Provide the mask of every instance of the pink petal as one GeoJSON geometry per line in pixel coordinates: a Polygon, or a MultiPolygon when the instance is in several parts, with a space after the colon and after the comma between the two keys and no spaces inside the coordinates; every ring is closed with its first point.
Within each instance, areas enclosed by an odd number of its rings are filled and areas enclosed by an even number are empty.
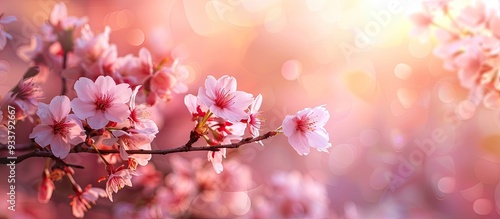
{"type": "Polygon", "coordinates": [[[41,147],[45,147],[50,144],[53,136],[53,129],[50,127],[46,125],[39,125],[35,127],[32,132],[29,136],[29,138],[35,138],[35,142],[41,146],[41,147]]]}
{"type": "Polygon", "coordinates": [[[307,138],[303,135],[300,133],[296,133],[288,137],[288,140],[290,144],[296,151],[299,155],[307,155],[309,152],[310,151],[307,138]]]}
{"type": "Polygon", "coordinates": [[[296,122],[294,120],[295,117],[290,115],[287,115],[283,121],[282,123],[283,131],[284,135],[288,137],[289,137],[294,133],[297,126],[296,122]]]}
{"type": "Polygon", "coordinates": [[[50,110],[53,116],[55,121],[59,122],[60,121],[68,115],[71,109],[70,106],[70,101],[68,97],[66,96],[56,96],[51,100],[50,105],[50,110]]]}
{"type": "Polygon", "coordinates": [[[250,108],[250,113],[257,113],[260,109],[262,102],[262,95],[260,94],[258,95],[257,95],[250,108]]]}
{"type": "Polygon", "coordinates": [[[95,101],[97,93],[97,88],[93,81],[87,78],[83,77],[80,78],[80,79],[75,82],[74,88],[77,94],[78,98],[79,99],[84,102],[91,102],[95,101]]]}
{"type": "Polygon", "coordinates": [[[197,104],[198,98],[195,96],[191,94],[187,94],[184,99],[184,103],[186,106],[188,110],[191,114],[196,113],[197,113],[197,104]]]}
{"type": "Polygon", "coordinates": [[[60,158],[62,159],[66,157],[69,153],[70,149],[70,146],[68,142],[66,142],[60,134],[56,134],[58,135],[54,135],[51,141],[51,145],[50,143],[51,149],[52,151],[55,156],[60,158]]]}
{"type": "Polygon", "coordinates": [[[60,2],[60,3],[55,4],[49,18],[51,24],[56,25],[57,25],[59,21],[61,21],[67,17],[67,9],[64,3],[60,2]]]}
{"type": "MultiPolygon", "coordinates": [[[[129,86],[128,84],[123,83],[117,85],[113,88],[114,92],[114,101],[112,102],[125,103],[129,102],[130,98],[132,94],[132,90],[129,86]]],[[[114,84],[114,81],[113,82],[114,84]]]]}
{"type": "Polygon", "coordinates": [[[96,114],[92,116],[88,118],[87,117],[87,122],[92,129],[99,129],[104,128],[109,121],[105,116],[103,112],[99,110],[94,113],[96,114]]]}
{"type": "Polygon", "coordinates": [[[85,139],[85,133],[82,127],[81,121],[73,114],[72,114],[67,117],[66,122],[70,124],[74,124],[73,127],[69,128],[68,133],[69,138],[69,142],[74,145],[78,144],[84,141],[85,139]]]}
{"type": "Polygon", "coordinates": [[[321,148],[326,148],[324,147],[328,146],[329,136],[325,129],[321,129],[313,132],[306,132],[305,135],[308,141],[308,145],[312,146],[310,147],[321,148]]]}
{"type": "MultiPolygon", "coordinates": [[[[116,84],[114,80],[109,76],[100,76],[96,79],[95,84],[99,93],[100,94],[102,95],[107,94],[116,87],[116,84]]],[[[130,97],[130,94],[129,97],[127,99],[130,97]]],[[[119,95],[121,95],[120,93],[119,95]]]]}
{"type": "Polygon", "coordinates": [[[326,108],[323,106],[320,106],[313,108],[309,115],[308,114],[308,118],[313,119],[311,120],[315,121],[315,126],[318,127],[322,127],[326,124],[330,117],[330,115],[326,108]]]}
{"type": "Polygon", "coordinates": [[[77,98],[72,101],[71,102],[71,107],[78,118],[82,119],[82,120],[95,115],[96,111],[96,107],[95,104],[87,102],[84,102],[78,98],[77,98]]]}
{"type": "MultiPolygon", "coordinates": [[[[202,93],[208,97],[212,99],[215,99],[216,95],[215,90],[216,92],[217,80],[211,75],[207,77],[207,78],[205,81],[205,87],[203,88],[203,92],[201,92],[202,89],[201,87],[199,90],[199,95],[202,93]]],[[[212,104],[208,104],[204,103],[206,106],[210,105],[212,104]]]]}
{"type": "Polygon", "coordinates": [[[110,121],[113,121],[119,123],[125,120],[130,115],[130,111],[127,105],[125,104],[116,103],[112,105],[105,111],[105,113],[104,114],[106,119],[110,121]]]}
{"type": "Polygon", "coordinates": [[[53,119],[48,105],[44,103],[39,103],[38,106],[37,114],[41,121],[41,124],[50,125],[54,124],[53,123],[53,119]]]}

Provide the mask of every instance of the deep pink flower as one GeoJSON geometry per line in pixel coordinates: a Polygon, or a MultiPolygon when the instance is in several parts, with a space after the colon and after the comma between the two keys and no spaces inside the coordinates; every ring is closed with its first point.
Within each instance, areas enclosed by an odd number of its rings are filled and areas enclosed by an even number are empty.
{"type": "Polygon", "coordinates": [[[132,171],[128,169],[122,169],[110,174],[106,183],[106,192],[111,202],[112,201],[113,202],[112,194],[119,192],[117,191],[127,186],[132,187],[132,181],[131,183],[132,175],[139,175],[134,171],[132,171]]]}
{"type": "MultiPolygon", "coordinates": [[[[91,204],[95,204],[95,203],[99,197],[105,197],[107,196],[106,191],[100,188],[95,188],[90,185],[88,185],[83,192],[77,192],[77,194],[69,197],[73,200],[69,203],[72,207],[72,211],[73,215],[74,216],[78,218],[83,218],[86,211],[91,208],[91,204]]],[[[81,191],[81,187],[78,187],[78,190],[81,191]]]]}
{"type": "Polygon", "coordinates": [[[85,134],[80,121],[74,114],[69,115],[70,109],[70,102],[68,97],[64,96],[57,96],[52,99],[49,105],[40,103],[37,114],[40,118],[41,123],[35,127],[29,137],[34,138],[36,143],[43,147],[50,145],[52,151],[55,156],[61,158],[65,158],[69,153],[71,146],[83,142],[85,138],[85,134]]]}
{"type": "Polygon", "coordinates": [[[82,77],[74,85],[78,98],[76,98],[71,102],[71,106],[76,115],[81,119],[87,119],[87,122],[91,128],[96,129],[104,128],[109,121],[120,123],[129,117],[130,113],[128,103],[132,94],[132,90],[130,89],[128,84],[123,83],[117,85],[111,77],[107,76],[99,76],[94,83],[90,79],[82,77]]]}
{"type": "Polygon", "coordinates": [[[54,189],[55,191],[55,186],[53,182],[49,177],[50,173],[49,175],[48,169],[45,169],[44,172],[42,182],[40,182],[38,189],[38,201],[41,203],[48,203],[52,195],[53,191],[54,189]]]}
{"type": "Polygon", "coordinates": [[[307,108],[298,112],[295,116],[287,115],[282,124],[284,134],[288,137],[288,140],[292,147],[297,151],[299,155],[308,155],[310,147],[314,147],[319,151],[327,152],[327,148],[331,147],[329,140],[329,136],[324,127],[330,116],[328,110],[323,106],[318,106],[314,108],[307,108]]]}
{"type": "Polygon", "coordinates": [[[205,87],[200,87],[198,93],[198,97],[203,104],[207,106],[212,113],[216,116],[233,122],[238,122],[248,117],[248,114],[245,112],[253,101],[252,95],[242,91],[237,91],[237,83],[235,78],[226,75],[217,80],[212,76],[208,76],[205,82],[205,87]]]}

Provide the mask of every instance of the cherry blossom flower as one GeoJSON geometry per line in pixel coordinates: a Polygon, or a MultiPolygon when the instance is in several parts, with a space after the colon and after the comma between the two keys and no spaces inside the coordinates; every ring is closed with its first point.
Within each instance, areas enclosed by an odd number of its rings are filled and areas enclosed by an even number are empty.
{"type": "Polygon", "coordinates": [[[130,113],[128,105],[126,104],[130,99],[132,92],[128,84],[123,83],[117,85],[111,77],[107,76],[99,76],[94,83],[90,79],[82,77],[75,83],[74,87],[78,97],[71,102],[71,106],[76,115],[81,119],[87,119],[87,122],[91,128],[96,129],[104,128],[109,121],[120,123],[129,117],[130,113]]]}
{"type": "Polygon", "coordinates": [[[107,25],[102,33],[95,35],[90,28],[89,24],[85,24],[81,30],[81,36],[75,40],[74,51],[75,55],[81,58],[81,62],[79,66],[83,69],[85,76],[93,80],[95,80],[99,75],[103,75],[105,73],[111,74],[113,70],[114,64],[116,60],[116,46],[109,45],[109,35],[111,30],[107,25]]]}
{"type": "Polygon", "coordinates": [[[132,127],[139,131],[138,132],[148,135],[152,135],[154,139],[154,137],[158,132],[158,126],[154,121],[149,118],[151,114],[150,109],[146,104],[142,104],[136,105],[136,99],[139,89],[142,87],[140,86],[135,87],[130,99],[129,106],[131,112],[129,118],[132,127]]]}
{"type": "Polygon", "coordinates": [[[22,120],[36,113],[38,106],[38,101],[43,98],[43,93],[40,89],[40,85],[32,79],[21,81],[18,85],[14,90],[6,94],[6,96],[0,101],[2,104],[0,105],[13,104],[17,105],[16,110],[16,120],[22,120]]]}
{"type": "Polygon", "coordinates": [[[248,114],[245,112],[253,101],[252,95],[242,91],[237,91],[237,83],[235,78],[230,76],[225,75],[217,80],[212,76],[208,76],[205,82],[205,87],[200,87],[198,93],[198,97],[203,104],[207,106],[214,115],[221,118],[226,119],[231,122],[236,122],[247,118],[248,114]]]}
{"type": "Polygon", "coordinates": [[[218,151],[209,151],[207,155],[208,159],[212,164],[215,171],[219,174],[223,171],[223,167],[222,162],[223,158],[226,158],[226,148],[222,148],[218,151]]]}
{"type": "Polygon", "coordinates": [[[55,191],[55,186],[52,180],[49,176],[50,175],[48,169],[45,169],[44,172],[42,181],[39,185],[38,190],[38,201],[41,203],[48,203],[52,195],[53,191],[54,189],[55,191]]]}
{"type": "Polygon", "coordinates": [[[5,31],[5,27],[3,25],[11,23],[17,20],[17,18],[13,16],[5,16],[4,18],[3,14],[0,14],[0,50],[2,50],[5,48],[7,41],[7,39],[12,40],[13,38],[13,36],[5,31]]]}
{"type": "Polygon", "coordinates": [[[208,108],[201,103],[198,97],[191,94],[187,94],[184,99],[184,103],[186,106],[189,112],[191,113],[193,121],[195,121],[199,118],[201,118],[205,116],[205,115],[208,110],[208,108]]]}
{"type": "Polygon", "coordinates": [[[81,18],[77,18],[73,16],[68,17],[66,5],[62,2],[60,2],[55,4],[49,16],[49,23],[56,27],[60,27],[64,30],[71,28],[77,27],[81,26],[87,22],[87,18],[85,17],[81,18]]]}
{"type": "Polygon", "coordinates": [[[307,175],[303,175],[298,172],[294,171],[289,173],[280,172],[273,175],[270,184],[267,188],[268,196],[274,206],[275,211],[273,213],[272,218],[326,218],[328,213],[328,200],[326,188],[322,183],[317,182],[307,175]]]}
{"type": "Polygon", "coordinates": [[[74,114],[70,114],[70,102],[68,97],[64,96],[56,96],[51,100],[50,105],[40,103],[37,114],[40,118],[41,123],[35,127],[29,137],[34,138],[36,143],[43,147],[50,145],[52,151],[55,156],[61,158],[65,158],[69,153],[71,146],[83,142],[85,138],[85,134],[80,121],[74,114]]]}
{"type": "Polygon", "coordinates": [[[314,147],[319,151],[328,152],[327,148],[331,147],[329,140],[329,136],[324,127],[330,116],[328,110],[323,106],[318,106],[314,108],[307,108],[298,112],[295,116],[288,115],[284,120],[282,126],[284,135],[288,137],[288,140],[292,147],[297,151],[299,155],[308,155],[310,147],[314,147]]]}
{"type": "Polygon", "coordinates": [[[471,28],[475,28],[479,25],[487,21],[489,14],[487,10],[483,1],[476,1],[476,3],[477,4],[468,6],[462,10],[458,19],[459,22],[471,28]]]}
{"type": "Polygon", "coordinates": [[[143,133],[139,133],[136,129],[130,129],[126,131],[121,130],[113,131],[113,135],[118,138],[118,143],[120,147],[120,155],[123,160],[127,160],[132,157],[139,165],[144,166],[148,163],[152,156],[151,154],[136,154],[128,155],[125,150],[141,150],[139,149],[147,150],[151,150],[151,143],[155,137],[155,135],[148,135],[143,133]]]}
{"type": "Polygon", "coordinates": [[[128,169],[122,169],[118,168],[116,172],[110,174],[106,183],[106,192],[111,202],[113,202],[112,194],[119,192],[117,191],[127,186],[132,187],[132,182],[131,180],[133,175],[137,176],[138,174],[134,171],[132,171],[128,169]]]}
{"type": "MultiPolygon", "coordinates": [[[[248,114],[249,112],[249,116],[247,120],[248,121],[246,121],[249,127],[250,133],[252,137],[256,137],[260,134],[259,130],[261,126],[262,122],[262,121],[260,117],[260,110],[259,112],[262,102],[262,96],[263,95],[259,94],[251,105],[248,114]]],[[[262,141],[261,141],[256,142],[262,145],[263,145],[262,141]]]]}
{"type": "MultiPolygon", "coordinates": [[[[95,204],[95,203],[99,197],[106,197],[107,195],[106,191],[103,189],[99,188],[95,188],[90,185],[89,185],[81,192],[77,192],[76,195],[69,197],[73,200],[69,203],[72,207],[72,212],[75,217],[79,218],[83,218],[86,211],[91,208],[91,204],[95,204]]],[[[78,187],[78,190],[81,191],[81,188],[78,187]]]]}
{"type": "Polygon", "coordinates": [[[117,58],[116,63],[116,76],[118,80],[129,84],[133,87],[144,84],[148,77],[152,76],[153,72],[152,56],[148,49],[144,48],[141,48],[138,53],[138,57],[134,56],[130,54],[123,57],[117,58]]]}

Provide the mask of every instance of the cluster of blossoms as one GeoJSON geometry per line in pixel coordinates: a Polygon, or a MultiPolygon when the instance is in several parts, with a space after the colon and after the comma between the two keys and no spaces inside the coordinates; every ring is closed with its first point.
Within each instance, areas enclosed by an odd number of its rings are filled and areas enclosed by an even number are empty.
{"type": "MultiPolygon", "coordinates": [[[[168,177],[165,190],[148,187],[157,197],[167,196],[169,205],[167,215],[181,215],[200,195],[208,197],[217,190],[231,188],[240,191],[248,189],[248,185],[239,181],[242,176],[251,177],[243,171],[223,171],[222,159],[226,157],[226,149],[253,142],[263,145],[262,140],[282,132],[299,155],[307,155],[311,147],[324,152],[330,147],[329,136],[324,127],[330,115],[324,106],[305,109],[285,118],[281,127],[260,135],[263,119],[259,110],[262,102],[262,95],[255,96],[237,89],[236,78],[226,75],[219,78],[208,76],[203,87],[199,88],[197,96],[190,94],[185,96],[184,102],[195,124],[187,144],[169,151],[152,150],[151,145],[159,131],[158,125],[150,116],[160,100],[168,101],[173,93],[185,93],[188,87],[182,82],[188,77],[188,70],[176,60],[170,63],[167,58],[154,65],[152,56],[147,49],[141,48],[138,55],[117,56],[117,46],[109,43],[110,28],[106,28],[101,34],[94,34],[87,23],[87,18],[69,17],[64,3],[58,3],[54,7],[47,22],[41,28],[41,34],[32,37],[31,45],[18,48],[18,55],[38,66],[29,69],[19,84],[0,101],[3,110],[12,104],[16,109],[16,120],[27,118],[37,122],[29,136],[35,142],[31,156],[48,157],[39,186],[38,200],[43,203],[49,202],[58,181],[65,177],[70,181],[74,194],[70,196],[73,215],[81,218],[99,197],[106,197],[113,202],[113,194],[127,186],[132,187],[133,183],[147,185],[146,175],[154,178],[154,171],[138,173],[138,167],[147,168],[153,154],[163,154],[196,150],[205,150],[214,170],[209,175],[203,170],[206,162],[191,165],[174,157],[172,163],[173,171],[168,177]],[[89,185],[83,188],[76,182],[73,167],[82,167],[68,163],[65,159],[72,153],[97,153],[99,162],[104,165],[107,174],[96,181],[106,181],[105,190],[89,185]],[[56,74],[62,81],[61,95],[50,98],[49,104],[37,102],[43,97],[39,84],[45,80],[49,74],[56,74]],[[198,139],[205,139],[207,146],[192,146],[198,139]],[[212,186],[216,184],[223,184],[228,187],[212,186]],[[230,183],[220,182],[230,178],[230,183]],[[251,137],[244,138],[247,131],[251,137]],[[73,92],[67,92],[67,85],[73,92]]],[[[5,119],[6,112],[0,112],[2,119],[0,135],[4,135],[5,119]]],[[[233,170],[239,165],[228,161],[229,170],[233,170]]]]}
{"type": "Polygon", "coordinates": [[[155,218],[206,218],[210,217],[225,218],[326,218],[329,213],[327,194],[325,185],[314,181],[310,176],[303,175],[295,171],[289,173],[281,172],[274,173],[270,180],[265,180],[260,186],[253,180],[251,168],[235,159],[228,159],[225,165],[225,171],[217,175],[208,164],[199,158],[188,160],[179,156],[172,156],[169,160],[171,171],[165,176],[157,171],[153,164],[136,169],[140,176],[134,177],[134,184],[142,185],[134,194],[134,199],[117,203],[114,208],[114,217],[126,219],[155,218]]]}
{"type": "Polygon", "coordinates": [[[470,97],[476,104],[482,101],[485,107],[496,110],[500,109],[500,82],[499,78],[500,60],[500,8],[498,2],[478,0],[474,4],[465,6],[461,9],[454,5],[459,3],[448,0],[430,1],[422,1],[423,6],[422,10],[411,15],[410,19],[414,25],[413,34],[423,37],[427,37],[431,30],[435,30],[435,34],[439,44],[433,53],[443,60],[445,69],[458,72],[458,77],[462,86],[470,91],[470,97]]]}

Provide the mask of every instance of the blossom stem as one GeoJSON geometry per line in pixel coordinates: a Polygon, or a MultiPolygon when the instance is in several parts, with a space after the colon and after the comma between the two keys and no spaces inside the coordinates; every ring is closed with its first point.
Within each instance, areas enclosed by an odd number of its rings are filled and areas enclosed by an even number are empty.
{"type": "Polygon", "coordinates": [[[65,68],[66,70],[67,63],[67,59],[68,55],[67,51],[64,51],[63,54],[61,76],[61,87],[62,85],[61,91],[61,95],[65,95],[67,92],[66,83],[66,79],[62,74],[62,72],[65,68]]]}
{"type": "Polygon", "coordinates": [[[106,167],[110,165],[101,153],[99,149],[98,149],[94,143],[89,144],[93,147],[96,152],[100,157],[103,161],[105,163],[106,167]]]}
{"type": "Polygon", "coordinates": [[[67,173],[66,175],[68,179],[71,183],[73,187],[73,190],[76,191],[74,192],[78,194],[82,192],[82,191],[81,187],[77,184],[72,175],[72,174],[67,173]]]}

